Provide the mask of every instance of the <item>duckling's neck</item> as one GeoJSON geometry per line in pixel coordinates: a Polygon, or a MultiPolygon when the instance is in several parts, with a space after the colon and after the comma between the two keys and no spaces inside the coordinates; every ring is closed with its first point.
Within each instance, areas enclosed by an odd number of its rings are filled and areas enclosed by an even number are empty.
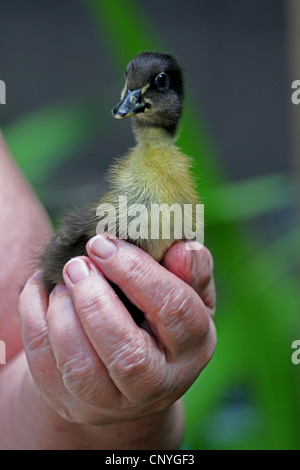
{"type": "Polygon", "coordinates": [[[157,147],[172,146],[174,145],[176,136],[172,133],[168,132],[165,128],[158,126],[148,126],[142,125],[133,120],[133,131],[137,143],[137,147],[157,147]]]}

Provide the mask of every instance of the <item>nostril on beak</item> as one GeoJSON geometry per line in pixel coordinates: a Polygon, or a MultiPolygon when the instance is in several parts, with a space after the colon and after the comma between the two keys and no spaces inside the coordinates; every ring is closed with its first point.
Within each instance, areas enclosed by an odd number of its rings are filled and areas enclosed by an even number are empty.
{"type": "Polygon", "coordinates": [[[127,117],[136,114],[140,113],[144,111],[146,106],[143,102],[142,97],[141,90],[135,90],[133,91],[127,90],[123,97],[121,102],[112,110],[112,114],[117,118],[127,117]]]}

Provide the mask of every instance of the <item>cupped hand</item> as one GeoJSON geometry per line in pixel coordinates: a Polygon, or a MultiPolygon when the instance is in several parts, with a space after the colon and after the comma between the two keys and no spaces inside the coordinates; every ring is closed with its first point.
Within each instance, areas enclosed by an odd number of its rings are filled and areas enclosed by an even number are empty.
{"type": "Polygon", "coordinates": [[[192,250],[187,250],[185,241],[176,243],[167,252],[161,265],[139,248],[123,240],[117,239],[112,240],[100,235],[90,240],[87,246],[88,256],[75,258],[67,263],[63,272],[65,284],[56,286],[49,299],[43,289],[38,272],[28,281],[21,295],[19,308],[23,341],[28,363],[37,389],[47,403],[63,418],[76,423],[102,424],[135,419],[165,409],[185,393],[211,358],[216,344],[216,335],[213,320],[215,301],[212,260],[210,253],[205,247],[194,245],[192,250]],[[145,320],[142,327],[137,326],[107,280],[119,286],[133,304],[145,313],[145,320]]]}

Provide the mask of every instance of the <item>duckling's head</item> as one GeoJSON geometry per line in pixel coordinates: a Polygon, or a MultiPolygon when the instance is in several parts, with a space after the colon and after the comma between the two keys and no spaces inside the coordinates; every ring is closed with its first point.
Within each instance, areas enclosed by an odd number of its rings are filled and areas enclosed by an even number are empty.
{"type": "Polygon", "coordinates": [[[183,77],[183,73],[181,68],[173,56],[168,54],[152,52],[145,52],[137,55],[128,65],[125,74],[125,78],[126,82],[121,94],[121,101],[112,111],[113,116],[119,119],[132,116],[134,117],[134,126],[137,130],[143,128],[160,128],[164,130],[173,137],[176,132],[182,112],[184,92],[183,77]]]}

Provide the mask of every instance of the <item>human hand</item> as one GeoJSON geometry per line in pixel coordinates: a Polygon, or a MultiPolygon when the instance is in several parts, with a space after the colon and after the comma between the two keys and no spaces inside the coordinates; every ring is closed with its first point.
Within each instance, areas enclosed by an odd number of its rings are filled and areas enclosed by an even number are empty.
{"type": "Polygon", "coordinates": [[[186,250],[184,241],[177,243],[169,249],[161,265],[140,249],[122,240],[108,240],[104,237],[98,236],[89,241],[87,248],[89,257],[81,257],[71,260],[64,269],[65,286],[57,286],[48,299],[40,283],[39,275],[35,274],[27,283],[21,296],[19,308],[24,346],[29,366],[36,385],[44,400],[60,415],[67,420],[80,423],[104,424],[130,420],[163,410],[183,395],[209,361],[215,348],[216,336],[212,318],[215,304],[215,293],[212,275],[212,260],[208,249],[186,250]],[[145,313],[145,323],[142,328],[138,327],[105,278],[118,285],[135,305],[145,313]]]}

